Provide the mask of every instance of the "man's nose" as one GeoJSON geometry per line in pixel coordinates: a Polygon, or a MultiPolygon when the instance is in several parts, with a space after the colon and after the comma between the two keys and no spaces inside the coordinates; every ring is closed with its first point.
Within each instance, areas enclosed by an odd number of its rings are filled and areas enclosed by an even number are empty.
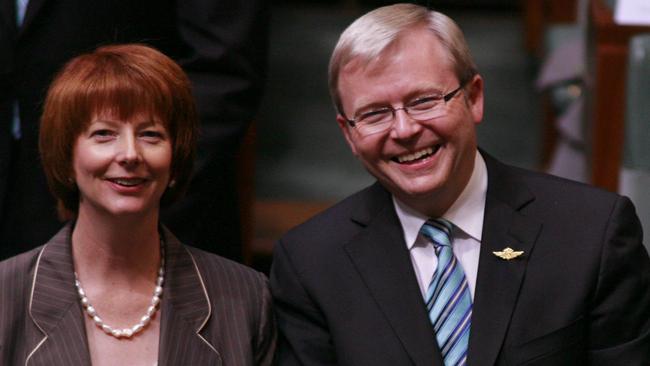
{"type": "Polygon", "coordinates": [[[394,113],[394,119],[391,134],[393,138],[402,139],[407,139],[412,137],[420,132],[422,128],[421,124],[409,115],[404,107],[395,108],[394,113]]]}

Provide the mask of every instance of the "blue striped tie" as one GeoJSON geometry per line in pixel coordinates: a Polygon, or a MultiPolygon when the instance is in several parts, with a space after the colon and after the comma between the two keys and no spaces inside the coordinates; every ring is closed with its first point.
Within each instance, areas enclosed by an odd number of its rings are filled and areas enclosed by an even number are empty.
{"type": "Polygon", "coordinates": [[[472,302],[466,277],[462,268],[453,253],[451,243],[451,234],[453,226],[450,222],[443,219],[428,220],[419,231],[424,235],[432,240],[438,260],[438,264],[427,291],[426,298],[426,304],[430,320],[434,328],[436,338],[446,366],[466,365],[472,310],[472,302]]]}

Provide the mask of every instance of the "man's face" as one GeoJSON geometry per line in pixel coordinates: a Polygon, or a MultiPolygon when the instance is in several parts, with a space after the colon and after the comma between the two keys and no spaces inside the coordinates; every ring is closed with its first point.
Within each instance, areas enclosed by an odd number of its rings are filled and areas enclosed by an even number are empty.
{"type": "MultiPolygon", "coordinates": [[[[476,149],[475,125],[481,121],[483,112],[483,86],[481,77],[477,75],[455,96],[441,106],[444,113],[439,117],[424,121],[415,121],[402,110],[397,111],[392,126],[385,131],[365,136],[358,129],[350,127],[343,116],[337,116],[337,120],[350,147],[369,172],[400,200],[427,215],[441,215],[458,197],[471,176],[476,149]]],[[[354,60],[344,66],[337,80],[344,114],[351,119],[361,113],[388,106],[396,108],[402,107],[423,96],[448,94],[459,86],[459,81],[454,72],[450,56],[434,35],[424,28],[416,28],[407,32],[378,58],[365,67],[354,60]]]]}

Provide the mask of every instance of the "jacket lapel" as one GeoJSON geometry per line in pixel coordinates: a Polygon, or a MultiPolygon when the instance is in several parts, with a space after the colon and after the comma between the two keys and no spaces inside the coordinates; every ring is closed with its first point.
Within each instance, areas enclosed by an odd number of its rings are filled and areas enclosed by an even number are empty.
{"type": "Polygon", "coordinates": [[[415,365],[442,365],[442,359],[437,349],[433,330],[428,319],[423,298],[422,298],[412,266],[408,250],[404,242],[400,223],[394,210],[390,196],[379,184],[375,184],[368,192],[367,200],[353,216],[353,221],[366,227],[346,245],[346,250],[357,270],[405,349],[415,365]]]}
{"type": "Polygon", "coordinates": [[[526,267],[541,226],[540,224],[522,215],[519,210],[535,199],[522,182],[518,181],[508,168],[502,165],[484,153],[488,170],[488,184],[483,231],[473,310],[471,332],[469,346],[468,364],[477,365],[493,365],[501,349],[526,271],[526,267]],[[525,252],[521,256],[511,260],[503,260],[492,253],[496,251],[501,251],[506,247],[525,252]]]}
{"type": "Polygon", "coordinates": [[[74,270],[70,242],[70,236],[72,225],[68,224],[45,245],[40,253],[36,267],[30,300],[29,311],[30,318],[37,329],[37,337],[27,340],[31,343],[27,351],[28,357],[25,365],[90,365],[90,361],[83,316],[74,285],[74,270]]]}
{"type": "Polygon", "coordinates": [[[159,365],[163,366],[168,365],[193,364],[202,365],[222,365],[222,360],[219,351],[209,340],[214,336],[208,333],[206,323],[217,320],[211,316],[211,303],[198,267],[191,254],[167,229],[163,228],[163,235],[166,246],[166,258],[167,264],[161,313],[161,329],[159,353],[159,365]]]}

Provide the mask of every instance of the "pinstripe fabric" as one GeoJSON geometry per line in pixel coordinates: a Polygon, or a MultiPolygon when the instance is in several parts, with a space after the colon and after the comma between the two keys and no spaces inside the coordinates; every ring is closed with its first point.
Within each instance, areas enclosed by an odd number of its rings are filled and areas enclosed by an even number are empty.
{"type": "Polygon", "coordinates": [[[451,223],[443,219],[428,220],[419,231],[433,242],[438,260],[438,264],[426,294],[426,304],[429,315],[445,365],[452,366],[461,366],[467,364],[467,358],[472,309],[472,302],[466,277],[452,250],[452,244],[451,234],[453,227],[451,223]]]}
{"type": "MultiPolygon", "coordinates": [[[[234,262],[181,244],[170,232],[163,228],[163,234],[167,247],[167,274],[161,312],[161,331],[159,347],[159,365],[267,365],[272,363],[276,339],[276,331],[271,309],[270,296],[264,276],[234,262]]],[[[83,314],[76,295],[70,246],[71,225],[68,225],[44,246],[0,263],[0,365],[90,365],[83,314]]]]}

